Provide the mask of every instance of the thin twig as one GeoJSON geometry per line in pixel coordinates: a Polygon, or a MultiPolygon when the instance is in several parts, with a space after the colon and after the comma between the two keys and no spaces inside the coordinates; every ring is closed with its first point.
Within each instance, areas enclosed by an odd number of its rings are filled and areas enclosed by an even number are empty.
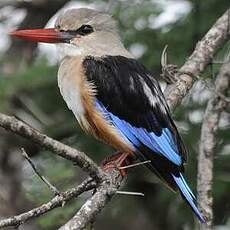
{"type": "Polygon", "coordinates": [[[164,93],[170,108],[172,110],[178,105],[188,92],[191,88],[196,80],[197,80],[196,76],[199,76],[205,69],[212,60],[214,55],[220,47],[221,47],[228,41],[229,37],[229,30],[228,26],[229,20],[229,8],[216,22],[203,38],[200,42],[198,42],[195,49],[192,54],[185,63],[179,70],[178,81],[172,85],[169,85],[166,89],[164,93]]]}
{"type": "MultiPolygon", "coordinates": [[[[177,82],[178,78],[179,71],[176,66],[177,65],[169,64],[168,65],[167,56],[167,51],[168,45],[166,45],[163,50],[162,53],[161,59],[162,73],[161,75],[166,82],[170,84],[177,82]]],[[[217,91],[216,90],[214,84],[210,83],[210,81],[203,79],[198,75],[193,77],[203,82],[205,87],[218,96],[222,98],[223,101],[224,99],[226,103],[230,103],[230,98],[224,95],[217,91]]],[[[213,61],[211,62],[212,74],[214,76],[212,64],[225,64],[229,63],[230,57],[230,47],[229,47],[224,58],[224,60],[220,61],[213,61]]]]}
{"type": "Polygon", "coordinates": [[[54,194],[55,196],[57,195],[61,195],[61,192],[53,185],[42,175],[41,174],[38,170],[35,165],[26,152],[24,148],[21,148],[22,154],[31,166],[32,167],[34,171],[37,175],[48,187],[54,194]]]}
{"type": "Polygon", "coordinates": [[[84,153],[79,151],[53,139],[41,133],[27,124],[19,120],[14,117],[11,117],[4,114],[0,113],[0,126],[4,128],[5,129],[17,134],[30,140],[51,151],[51,152],[64,158],[70,160],[75,163],[79,166],[93,178],[98,181],[100,181],[103,177],[104,173],[96,163],[84,153]]]}
{"type": "MultiPolygon", "coordinates": [[[[228,32],[227,28],[228,15],[228,11],[222,15],[204,37],[198,44],[195,49],[193,53],[180,70],[180,79],[173,86],[168,89],[165,93],[167,97],[167,101],[171,109],[176,107],[181,101],[188,92],[192,86],[194,82],[194,76],[200,75],[205,69],[212,59],[212,58],[217,51],[219,47],[223,46],[228,39],[226,35],[228,32]]],[[[97,191],[92,198],[87,201],[71,220],[64,225],[60,230],[79,229],[84,229],[89,222],[95,217],[108,201],[107,193],[104,193],[102,189],[101,193],[97,191]],[[98,200],[97,196],[102,196],[98,200]]]]}
{"type": "Polygon", "coordinates": [[[147,161],[140,162],[133,164],[125,166],[119,167],[119,170],[121,170],[135,167],[150,163],[151,163],[151,160],[147,160],[147,161]]]}
{"type": "Polygon", "coordinates": [[[124,191],[120,191],[120,190],[116,192],[116,194],[123,195],[139,196],[140,196],[144,197],[144,193],[136,192],[124,191]]]}
{"type": "MultiPolygon", "coordinates": [[[[109,201],[119,188],[122,180],[119,176],[120,175],[117,170],[116,173],[108,175],[102,172],[102,170],[89,158],[83,153],[52,139],[49,137],[40,133],[36,130],[30,127],[24,123],[12,117],[7,116],[3,114],[0,114],[0,126],[34,142],[58,155],[77,163],[84,171],[88,172],[91,176],[99,181],[102,181],[96,192],[81,208],[70,221],[67,222],[61,229],[65,230],[74,229],[84,229],[95,217],[109,201]]],[[[228,16],[229,12],[225,12],[218,20],[196,47],[193,53],[180,70],[181,75],[176,83],[165,92],[168,103],[171,108],[175,108],[182,100],[194,83],[195,77],[201,74],[210,62],[217,51],[219,47],[223,46],[228,39],[229,34],[228,21],[228,16]]],[[[0,226],[15,226],[32,217],[41,215],[45,212],[36,209],[34,214],[31,209],[32,213],[28,212],[30,217],[29,218],[25,217],[20,219],[14,217],[7,219],[9,221],[4,220],[0,221],[0,226]]],[[[61,205],[63,201],[62,196],[57,196],[47,203],[51,206],[44,206],[46,211],[61,205]],[[54,202],[53,199],[57,199],[59,200],[54,202]],[[57,205],[53,207],[53,202],[57,205]]]]}
{"type": "Polygon", "coordinates": [[[91,178],[88,178],[75,188],[70,189],[60,194],[62,195],[58,195],[48,202],[43,204],[40,206],[29,211],[6,219],[0,220],[0,228],[3,228],[9,226],[18,226],[31,219],[32,218],[38,217],[58,207],[63,207],[63,204],[77,197],[84,192],[92,189],[96,186],[95,182],[93,182],[91,178]]]}
{"type": "Polygon", "coordinates": [[[65,224],[58,230],[67,230],[74,229],[81,230],[85,229],[88,224],[95,219],[96,215],[100,213],[104,206],[111,200],[112,196],[116,194],[117,191],[121,185],[123,178],[120,173],[115,167],[113,170],[111,170],[106,180],[100,185],[99,186],[96,191],[91,198],[87,200],[77,213],[65,224]]]}

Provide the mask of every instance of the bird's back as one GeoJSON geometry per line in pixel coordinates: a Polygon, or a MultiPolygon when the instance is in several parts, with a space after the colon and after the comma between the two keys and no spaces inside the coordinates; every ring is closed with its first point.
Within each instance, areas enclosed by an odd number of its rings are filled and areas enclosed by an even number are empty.
{"type": "Polygon", "coordinates": [[[59,70],[58,78],[60,90],[68,106],[74,113],[80,125],[88,132],[92,133],[94,136],[121,151],[136,155],[141,161],[150,160],[147,166],[174,191],[180,191],[182,196],[190,206],[201,221],[205,222],[197,207],[196,199],[186,182],[182,174],[184,170],[183,164],[186,159],[186,151],[183,142],[171,117],[166,101],[157,81],[145,67],[133,59],[121,56],[110,56],[96,57],[89,56],[85,57],[68,57],[63,60],[59,70]]]}

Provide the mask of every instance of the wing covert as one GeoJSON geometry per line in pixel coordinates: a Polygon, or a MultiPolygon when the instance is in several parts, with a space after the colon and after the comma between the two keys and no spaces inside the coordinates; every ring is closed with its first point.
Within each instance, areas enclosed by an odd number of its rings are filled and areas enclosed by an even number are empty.
{"type": "Polygon", "coordinates": [[[152,76],[148,70],[134,59],[132,59],[120,56],[104,56],[106,57],[95,59],[97,58],[90,57],[86,58],[83,63],[87,80],[91,82],[95,85],[97,92],[97,107],[105,113],[107,118],[115,126],[128,138],[130,142],[138,144],[143,144],[149,148],[154,152],[162,155],[175,164],[180,165],[186,160],[186,151],[182,141],[170,115],[168,107],[158,83],[152,76]]]}

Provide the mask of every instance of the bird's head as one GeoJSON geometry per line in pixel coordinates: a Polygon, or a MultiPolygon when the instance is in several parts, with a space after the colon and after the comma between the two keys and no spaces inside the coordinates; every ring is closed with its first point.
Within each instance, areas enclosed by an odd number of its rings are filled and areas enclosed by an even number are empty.
{"type": "Polygon", "coordinates": [[[77,56],[81,55],[83,56],[90,55],[94,56],[113,55],[120,55],[129,56],[128,52],[123,46],[120,40],[116,27],[116,23],[110,15],[103,13],[90,9],[84,8],[78,9],[71,9],[66,11],[59,16],[56,21],[54,28],[43,29],[21,30],[16,31],[11,33],[12,36],[36,42],[52,43],[56,44],[61,54],[62,59],[67,56],[77,56]]]}

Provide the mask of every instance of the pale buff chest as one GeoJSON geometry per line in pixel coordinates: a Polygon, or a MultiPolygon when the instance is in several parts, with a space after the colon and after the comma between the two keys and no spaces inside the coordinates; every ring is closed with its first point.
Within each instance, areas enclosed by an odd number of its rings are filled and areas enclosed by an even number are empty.
{"type": "Polygon", "coordinates": [[[82,64],[82,58],[78,58],[67,58],[63,60],[60,66],[58,73],[58,84],[61,93],[69,109],[73,112],[81,127],[86,131],[92,134],[97,138],[102,140],[108,144],[121,151],[129,152],[133,152],[133,148],[122,138],[120,132],[104,120],[103,114],[95,109],[95,91],[93,85],[86,81],[82,64]]]}
{"type": "Polygon", "coordinates": [[[61,64],[58,73],[58,85],[62,96],[66,103],[68,107],[74,114],[76,118],[81,126],[83,125],[85,129],[88,129],[89,124],[85,118],[85,109],[82,102],[81,93],[81,87],[83,87],[82,70],[81,63],[81,59],[72,60],[71,58],[67,58],[69,59],[64,59],[61,64]]]}

